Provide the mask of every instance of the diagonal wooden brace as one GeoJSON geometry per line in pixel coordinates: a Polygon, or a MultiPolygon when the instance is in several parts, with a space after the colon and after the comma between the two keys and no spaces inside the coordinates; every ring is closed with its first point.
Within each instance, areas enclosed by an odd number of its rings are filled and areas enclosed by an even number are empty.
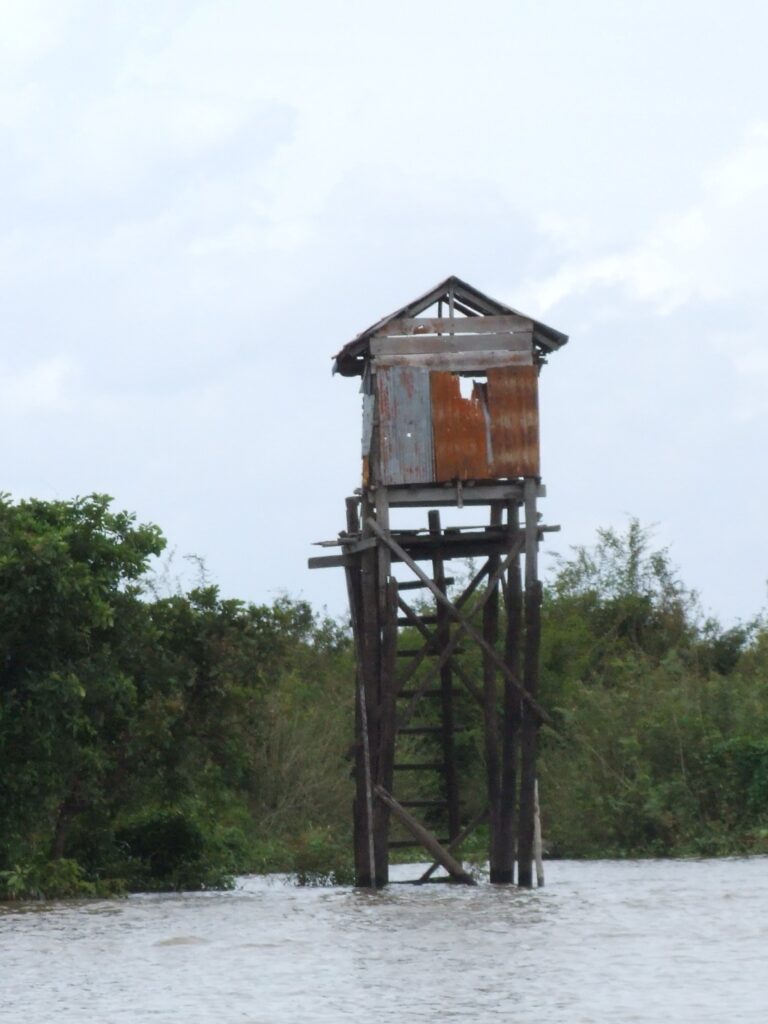
{"type": "Polygon", "coordinates": [[[408,566],[434,596],[437,601],[443,605],[461,628],[487,655],[541,722],[552,725],[552,719],[544,709],[520,684],[513,673],[496,651],[471,624],[467,619],[398,543],[369,516],[365,523],[376,536],[380,538],[401,561],[408,566]]]}

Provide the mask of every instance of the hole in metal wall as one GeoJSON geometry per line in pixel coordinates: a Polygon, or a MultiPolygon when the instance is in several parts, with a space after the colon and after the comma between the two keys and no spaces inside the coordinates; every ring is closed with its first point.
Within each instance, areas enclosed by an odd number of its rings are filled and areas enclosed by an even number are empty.
{"type": "Polygon", "coordinates": [[[461,397],[466,400],[472,399],[475,394],[475,386],[477,385],[481,387],[486,384],[485,377],[457,375],[458,377],[461,397]]]}

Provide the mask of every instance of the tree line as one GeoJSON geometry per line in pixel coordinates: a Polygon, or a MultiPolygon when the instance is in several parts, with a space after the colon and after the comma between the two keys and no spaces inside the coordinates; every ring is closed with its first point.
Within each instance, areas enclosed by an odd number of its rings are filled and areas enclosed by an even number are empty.
{"type": "MultiPolygon", "coordinates": [[[[237,873],[286,869],[301,878],[348,879],[354,674],[350,630],[302,602],[284,596],[265,606],[225,598],[204,581],[184,593],[159,591],[151,567],[166,545],[160,530],[114,508],[108,496],[94,495],[70,501],[0,501],[0,898],[102,894],[121,891],[225,886],[237,873]]],[[[595,544],[559,561],[544,592],[541,696],[558,726],[543,731],[540,779],[545,830],[553,856],[608,856],[703,854],[768,851],[768,627],[762,618],[727,629],[701,614],[695,597],[678,579],[666,551],[652,551],[649,532],[632,520],[624,533],[600,530],[595,544]]],[[[467,817],[479,810],[485,785],[480,711],[467,697],[460,743],[467,817]]],[[[466,671],[480,671],[476,653],[466,651],[466,671]]]]}

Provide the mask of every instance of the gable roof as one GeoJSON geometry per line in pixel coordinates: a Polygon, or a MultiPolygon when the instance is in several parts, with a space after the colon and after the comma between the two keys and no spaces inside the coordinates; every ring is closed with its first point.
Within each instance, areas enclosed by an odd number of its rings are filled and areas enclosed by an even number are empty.
{"type": "MultiPolygon", "coordinates": [[[[357,376],[363,373],[371,338],[395,319],[415,317],[436,303],[442,301],[448,304],[452,302],[455,309],[466,316],[513,315],[531,319],[513,308],[492,298],[455,276],[450,276],[432,289],[386,316],[359,334],[342,348],[334,357],[333,372],[346,376],[357,376]]],[[[535,347],[543,354],[557,350],[568,341],[568,336],[536,320],[531,320],[533,327],[533,339],[535,347]]]]}

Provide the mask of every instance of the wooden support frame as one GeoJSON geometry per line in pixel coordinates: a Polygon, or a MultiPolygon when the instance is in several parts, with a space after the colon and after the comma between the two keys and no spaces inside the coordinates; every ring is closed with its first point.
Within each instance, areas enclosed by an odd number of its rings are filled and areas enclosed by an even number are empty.
{"type": "MultiPolygon", "coordinates": [[[[472,881],[452,853],[481,820],[488,821],[490,880],[503,885],[514,881],[516,846],[518,885],[532,886],[536,813],[536,752],[540,724],[553,722],[538,700],[541,585],[538,580],[538,543],[548,528],[538,523],[537,499],[544,490],[537,478],[528,478],[488,490],[489,526],[446,530],[436,507],[427,512],[428,526],[406,531],[390,529],[391,488],[381,487],[347,500],[347,528],[338,538],[343,554],[331,557],[345,568],[357,662],[354,839],[356,881],[361,886],[381,887],[389,881],[389,847],[405,845],[396,832],[390,843],[390,822],[404,829],[433,856],[434,864],[419,881],[426,881],[441,863],[454,881],[472,881]],[[455,741],[457,683],[461,683],[482,711],[488,806],[468,824],[461,805],[455,741]],[[469,551],[479,554],[483,561],[458,596],[450,594],[445,562],[469,551]],[[482,677],[474,678],[457,656],[469,645],[480,648],[482,677]],[[417,588],[434,601],[434,611],[413,608],[402,594],[417,588]],[[423,644],[415,649],[412,640],[398,652],[398,630],[412,628],[423,644]],[[408,738],[406,764],[395,764],[398,735],[408,738]],[[414,818],[407,807],[423,807],[436,832],[414,818]],[[439,772],[439,783],[430,781],[420,791],[419,772],[439,772]],[[395,563],[411,573],[409,581],[392,576],[395,563]],[[393,784],[406,787],[404,798],[393,795],[393,784]],[[428,725],[414,717],[426,711],[428,725]],[[436,787],[445,799],[435,800],[436,787]]],[[[313,564],[329,564],[324,557],[313,564]]]]}

